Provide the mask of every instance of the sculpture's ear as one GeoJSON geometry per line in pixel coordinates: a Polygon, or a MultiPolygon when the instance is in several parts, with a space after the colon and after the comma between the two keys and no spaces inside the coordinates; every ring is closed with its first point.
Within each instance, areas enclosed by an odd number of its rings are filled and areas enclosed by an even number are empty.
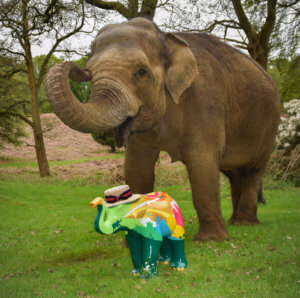
{"type": "Polygon", "coordinates": [[[197,65],[193,54],[189,47],[188,43],[181,38],[171,33],[166,33],[166,39],[168,54],[168,67],[166,77],[166,87],[175,103],[178,104],[181,94],[190,86],[193,81],[199,74],[197,65]]]}

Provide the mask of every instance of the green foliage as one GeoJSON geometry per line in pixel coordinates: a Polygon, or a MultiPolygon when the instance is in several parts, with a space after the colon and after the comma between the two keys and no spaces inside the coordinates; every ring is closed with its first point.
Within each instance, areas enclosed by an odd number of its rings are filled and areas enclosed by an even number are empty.
{"type": "Polygon", "coordinates": [[[111,151],[114,152],[116,151],[116,144],[114,135],[113,130],[108,130],[110,131],[102,132],[92,133],[92,136],[95,141],[103,145],[109,146],[111,147],[111,151]]]}
{"type": "Polygon", "coordinates": [[[268,176],[270,176],[274,179],[284,181],[288,180],[290,181],[294,181],[296,185],[300,186],[300,99],[293,99],[283,105],[285,114],[281,118],[281,122],[278,128],[276,139],[277,144],[276,149],[272,154],[268,170],[268,176]]]}
{"type": "MultiPolygon", "coordinates": [[[[256,226],[227,226],[230,237],[229,241],[219,242],[197,243],[193,241],[193,236],[197,231],[198,225],[190,191],[184,190],[184,185],[174,185],[162,189],[175,198],[182,210],[186,232],[186,253],[189,264],[186,272],[182,273],[170,271],[167,265],[158,264],[158,277],[145,281],[130,275],[131,266],[129,250],[122,245],[124,236],[122,232],[115,235],[100,235],[94,231],[93,222],[97,211],[87,205],[95,197],[101,195],[109,185],[97,185],[82,187],[69,182],[61,183],[55,182],[51,179],[37,182],[24,183],[17,180],[11,181],[0,181],[0,205],[3,212],[0,223],[1,233],[0,257],[2,266],[0,268],[1,286],[0,293],[1,297],[31,297],[35,296],[48,297],[76,296],[91,297],[175,297],[182,295],[188,297],[296,297],[298,293],[298,284],[299,276],[296,263],[299,256],[299,219],[297,207],[298,189],[287,186],[280,190],[265,190],[267,205],[258,207],[258,215],[262,223],[256,226]]],[[[232,211],[231,202],[228,198],[229,188],[228,184],[221,189],[221,201],[224,219],[228,219],[232,211]]]]}
{"type": "MultiPolygon", "coordinates": [[[[91,85],[90,81],[84,82],[77,82],[70,80],[69,79],[69,83],[72,91],[78,100],[83,103],[88,101],[91,90],[91,85]]],[[[89,57],[85,56],[79,59],[80,60],[74,61],[83,69],[89,57]]]]}
{"type": "Polygon", "coordinates": [[[293,99],[300,99],[300,56],[297,56],[291,60],[286,59],[282,58],[278,58],[270,62],[268,71],[275,80],[278,86],[280,93],[282,102],[287,102],[293,99]]]}
{"type": "MultiPolygon", "coordinates": [[[[55,65],[64,61],[62,58],[59,58],[54,55],[51,56],[44,70],[42,70],[42,66],[45,60],[46,56],[47,55],[41,55],[33,58],[34,70],[35,78],[39,77],[41,71],[44,71],[46,74],[50,68],[55,65]]],[[[49,101],[47,97],[45,89],[44,84],[42,84],[39,90],[39,94],[40,110],[43,113],[48,113],[53,112],[49,101]]]]}
{"type": "Polygon", "coordinates": [[[9,58],[0,57],[0,149],[6,143],[10,143],[16,145],[21,145],[21,138],[27,135],[24,129],[24,119],[27,119],[27,115],[29,108],[29,93],[28,86],[26,82],[26,77],[21,73],[14,74],[16,61],[9,58]]]}

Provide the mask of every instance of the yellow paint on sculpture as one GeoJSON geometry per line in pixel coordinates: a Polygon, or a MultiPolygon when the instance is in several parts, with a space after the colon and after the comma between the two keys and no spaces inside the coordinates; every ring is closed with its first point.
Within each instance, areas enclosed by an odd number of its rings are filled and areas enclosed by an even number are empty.
{"type": "Polygon", "coordinates": [[[184,234],[184,230],[181,226],[177,225],[176,226],[171,235],[172,237],[176,238],[183,239],[184,234]]]}

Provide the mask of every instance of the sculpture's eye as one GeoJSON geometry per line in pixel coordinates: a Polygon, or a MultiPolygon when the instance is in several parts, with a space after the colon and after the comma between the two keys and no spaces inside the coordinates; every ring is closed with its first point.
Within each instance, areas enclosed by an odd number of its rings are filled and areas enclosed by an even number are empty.
{"type": "Polygon", "coordinates": [[[124,213],[126,211],[123,209],[122,208],[121,213],[124,213]]]}

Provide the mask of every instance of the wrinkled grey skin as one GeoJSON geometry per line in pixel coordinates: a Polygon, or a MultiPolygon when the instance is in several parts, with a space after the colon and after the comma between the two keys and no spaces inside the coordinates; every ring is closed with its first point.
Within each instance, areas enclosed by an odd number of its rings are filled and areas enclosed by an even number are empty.
{"type": "Polygon", "coordinates": [[[216,239],[220,240],[228,237],[221,214],[219,198],[219,170],[230,178],[232,194],[233,213],[230,222],[237,224],[254,224],[258,222],[256,215],[258,193],[264,171],[272,149],[280,115],[280,102],[278,92],[274,82],[266,72],[250,58],[213,37],[203,33],[164,33],[159,31],[153,23],[145,19],[137,18],[121,24],[106,26],[99,32],[93,43],[91,57],[85,69],[81,69],[71,62],[64,63],[54,66],[47,75],[46,88],[55,113],[70,127],[83,132],[104,131],[115,127],[117,141],[120,146],[126,141],[125,179],[135,193],[147,193],[153,191],[155,166],[160,150],[168,152],[173,161],[181,161],[186,165],[191,185],[194,205],[198,214],[201,229],[195,238],[200,240],[216,239]],[[75,99],[68,86],[68,77],[75,81],[92,80],[92,91],[88,103],[82,104],[75,99]]]}

